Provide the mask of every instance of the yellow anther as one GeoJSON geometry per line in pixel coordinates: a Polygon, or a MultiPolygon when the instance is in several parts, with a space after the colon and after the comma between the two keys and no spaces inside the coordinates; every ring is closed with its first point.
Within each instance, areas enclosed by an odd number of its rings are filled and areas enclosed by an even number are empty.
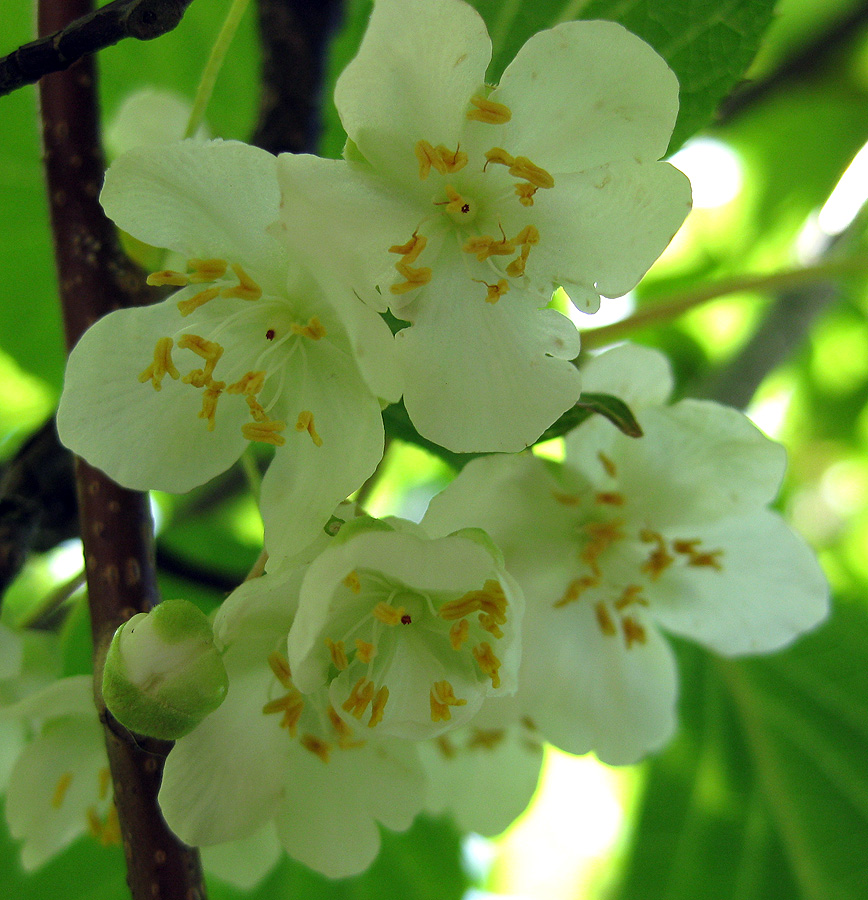
{"type": "Polygon", "coordinates": [[[471,206],[469,202],[450,185],[446,185],[446,193],[449,201],[445,204],[445,211],[454,214],[468,214],[471,210],[471,206]]]}
{"type": "Polygon", "coordinates": [[[468,636],[469,630],[469,622],[464,618],[454,623],[450,629],[449,634],[450,643],[453,649],[457,651],[461,649],[468,636]]]}
{"type": "Polygon", "coordinates": [[[384,624],[391,626],[395,626],[401,623],[401,619],[405,612],[404,607],[395,608],[384,602],[379,602],[376,607],[372,610],[372,615],[384,624]]]}
{"type": "Polygon", "coordinates": [[[170,270],[163,270],[151,274],[146,278],[146,283],[151,286],[175,286],[179,287],[188,285],[191,279],[188,275],[170,270]]]}
{"type": "Polygon", "coordinates": [[[291,678],[291,672],[289,664],[286,658],[276,651],[269,655],[268,660],[269,666],[276,677],[283,687],[288,688],[294,688],[291,678]]]}
{"type": "Polygon", "coordinates": [[[484,168],[490,163],[503,165],[510,167],[514,164],[515,158],[505,150],[499,147],[495,147],[484,154],[487,161],[484,168]]]}
{"type": "Polygon", "coordinates": [[[374,683],[363,676],[356,683],[352,689],[347,699],[342,705],[342,709],[352,715],[357,719],[360,719],[373,698],[374,692],[374,683]]]}
{"type": "Polygon", "coordinates": [[[98,772],[99,783],[98,794],[100,799],[105,799],[108,795],[112,782],[110,768],[104,767],[98,772]]]}
{"type": "Polygon", "coordinates": [[[203,369],[193,369],[182,378],[183,383],[190,384],[194,387],[199,388],[205,387],[211,380],[211,376],[207,374],[203,369]]]}
{"type": "Polygon", "coordinates": [[[209,431],[214,431],[216,423],[215,415],[217,402],[225,386],[225,382],[212,382],[206,387],[203,397],[203,401],[202,408],[199,413],[199,418],[207,419],[207,426],[209,431]]]}
{"type": "Polygon", "coordinates": [[[317,317],[313,315],[306,325],[303,326],[293,323],[291,327],[292,333],[298,335],[307,337],[313,340],[318,340],[327,335],[325,328],[317,317]]]}
{"type": "Polygon", "coordinates": [[[468,161],[468,155],[457,146],[455,151],[451,151],[443,145],[438,145],[434,150],[440,157],[445,167],[446,173],[452,174],[464,168],[468,161]]]}
{"type": "Polygon", "coordinates": [[[552,491],[552,496],[555,501],[563,505],[572,507],[580,505],[583,499],[578,495],[565,493],[557,491],[552,491]]]}
{"type": "Polygon", "coordinates": [[[329,705],[327,710],[327,714],[332,727],[339,737],[339,739],[351,738],[354,733],[352,728],[344,721],[333,707],[329,705]]]}
{"type": "Polygon", "coordinates": [[[388,252],[401,255],[404,263],[409,264],[415,261],[424,249],[427,243],[427,238],[414,232],[409,241],[402,245],[394,245],[389,248],[388,252]]]}
{"type": "MultiPolygon", "coordinates": [[[[188,382],[186,377],[184,381],[199,387],[209,382],[217,363],[224,352],[224,348],[220,345],[193,334],[185,334],[178,342],[178,348],[183,349],[188,349],[205,360],[204,370],[194,370],[201,373],[201,384],[196,383],[199,379],[188,382]]],[[[195,375],[191,371],[190,376],[195,375]]]]}
{"type": "Polygon", "coordinates": [[[441,735],[436,739],[436,743],[441,753],[447,760],[455,757],[456,753],[455,747],[446,735],[441,735]]]}
{"type": "Polygon", "coordinates": [[[495,304],[509,289],[509,284],[506,279],[501,279],[495,284],[490,284],[486,282],[482,282],[487,286],[487,294],[485,300],[486,303],[495,304]]]}
{"type": "Polygon", "coordinates": [[[618,633],[616,627],[605,605],[602,601],[598,601],[594,606],[594,610],[598,625],[602,633],[607,636],[614,636],[618,633]]]}
{"type": "Polygon", "coordinates": [[[436,169],[440,174],[446,174],[447,169],[445,162],[435,148],[428,142],[424,140],[420,140],[415,144],[414,151],[420,167],[419,172],[419,176],[421,180],[426,179],[432,167],[436,169]]]}
{"type": "Polygon", "coordinates": [[[679,554],[688,555],[694,555],[697,547],[701,545],[702,541],[699,539],[694,539],[692,540],[672,540],[672,546],[674,551],[679,554]]]}
{"type": "Polygon", "coordinates": [[[331,749],[331,745],[327,742],[311,734],[305,734],[300,739],[300,744],[309,751],[320,758],[323,763],[328,763],[331,749]]]}
{"type": "Polygon", "coordinates": [[[618,492],[610,491],[612,492],[600,492],[595,495],[595,502],[602,505],[623,506],[626,501],[624,496],[618,492]]]}
{"type": "Polygon", "coordinates": [[[641,571],[651,576],[652,580],[656,580],[675,560],[667,551],[665,540],[660,534],[649,529],[641,529],[640,538],[643,542],[656,544],[655,546],[641,567],[641,571]]]}
{"type": "Polygon", "coordinates": [[[615,609],[619,612],[631,605],[635,605],[648,606],[648,600],[641,596],[643,588],[640,585],[632,584],[626,587],[619,598],[614,604],[615,609]]]}
{"type": "Polygon", "coordinates": [[[493,688],[497,689],[501,682],[499,674],[499,670],[501,663],[499,659],[495,656],[489,643],[487,642],[482,642],[471,649],[477,664],[482,672],[491,678],[493,688]]]}
{"type": "Polygon", "coordinates": [[[604,469],[609,476],[614,478],[617,474],[616,464],[604,453],[600,451],[597,456],[604,469]]]}
{"type": "Polygon", "coordinates": [[[517,178],[521,178],[539,188],[547,189],[554,187],[554,178],[545,170],[531,162],[527,157],[519,156],[514,159],[513,165],[509,169],[509,174],[517,178]]]}
{"type": "Polygon", "coordinates": [[[433,684],[429,694],[429,698],[432,722],[445,721],[451,720],[451,706],[461,706],[466,705],[466,699],[460,699],[455,697],[452,685],[446,679],[433,684]]]}
{"type": "Polygon", "coordinates": [[[479,622],[482,628],[492,634],[494,638],[499,639],[503,637],[503,631],[499,626],[494,616],[488,613],[480,613],[478,617],[479,622]]]}
{"type": "Polygon", "coordinates": [[[68,791],[73,779],[73,774],[70,772],[64,772],[60,777],[56,785],[52,797],[51,804],[54,809],[59,809],[61,806],[68,791]]]}
{"type": "Polygon", "coordinates": [[[427,267],[414,268],[403,261],[400,261],[394,265],[397,270],[406,280],[403,282],[391,285],[390,290],[393,294],[402,294],[414,289],[422,286],[430,282],[432,275],[432,270],[427,267]]]}
{"type": "Polygon", "coordinates": [[[297,432],[307,431],[316,447],[321,447],[323,443],[322,439],[316,431],[314,423],[314,417],[312,412],[308,410],[304,410],[299,413],[295,426],[297,432]]]}
{"type": "Polygon", "coordinates": [[[513,238],[513,242],[517,245],[535,245],[539,243],[540,237],[538,229],[532,225],[527,225],[513,238]]]}
{"type": "Polygon", "coordinates": [[[377,692],[373,700],[370,719],[368,723],[368,727],[374,727],[382,721],[385,706],[389,697],[389,689],[384,685],[377,692]]]}
{"type": "Polygon", "coordinates": [[[249,407],[251,415],[255,422],[264,423],[269,421],[268,416],[265,410],[252,393],[246,394],[246,401],[249,407]]]}
{"type": "Polygon", "coordinates": [[[190,314],[198,308],[216,297],[220,292],[220,288],[210,288],[200,292],[189,298],[178,302],[177,306],[182,316],[186,316],[190,314]]]}
{"type": "Polygon", "coordinates": [[[356,639],[355,644],[357,652],[357,658],[365,664],[369,664],[376,654],[376,648],[374,644],[364,641],[360,639],[356,639]]]}
{"type": "Polygon", "coordinates": [[[476,256],[479,261],[484,261],[491,256],[498,255],[509,255],[515,252],[515,245],[510,241],[505,238],[497,239],[488,235],[485,235],[471,238],[462,246],[464,252],[477,255],[476,256]]]}
{"type": "Polygon", "coordinates": [[[341,671],[345,670],[349,665],[343,641],[333,642],[330,638],[326,638],[325,643],[329,650],[332,662],[337,669],[341,671]]]}
{"type": "Polygon", "coordinates": [[[515,186],[515,193],[518,197],[520,203],[524,206],[529,207],[534,205],[533,197],[538,189],[537,186],[527,183],[518,182],[515,186]]]}
{"type": "Polygon", "coordinates": [[[479,748],[489,750],[493,750],[505,737],[505,731],[501,728],[487,729],[473,728],[471,736],[466,745],[468,749],[479,748]]]}
{"type": "Polygon", "coordinates": [[[211,282],[223,277],[225,275],[227,267],[227,261],[220,259],[201,259],[195,258],[189,260],[188,265],[194,271],[189,277],[190,283],[202,283],[211,282]]]}
{"type": "Polygon", "coordinates": [[[529,255],[530,245],[526,244],[522,246],[521,254],[507,266],[506,273],[511,277],[520,277],[525,274],[526,264],[529,255]]]}
{"type": "Polygon", "coordinates": [[[291,737],[295,737],[298,724],[304,708],[304,701],[301,695],[296,689],[292,688],[286,695],[268,702],[262,708],[263,714],[281,713],[282,715],[279,727],[287,729],[291,737]]]}
{"type": "Polygon", "coordinates": [[[102,834],[100,839],[102,846],[117,846],[121,844],[122,838],[117,810],[116,806],[113,802],[109,808],[103,828],[102,834]]]}
{"type": "Polygon", "coordinates": [[[621,530],[623,523],[619,521],[605,522],[589,523],[584,527],[590,538],[589,543],[583,548],[580,558],[591,567],[595,575],[600,576],[600,571],[597,563],[598,557],[613,544],[624,537],[621,530]]]}
{"type": "Polygon", "coordinates": [[[222,296],[229,298],[236,298],[253,301],[259,299],[262,295],[262,288],[237,264],[232,264],[231,268],[239,280],[239,284],[231,288],[226,288],[222,290],[222,296]]]}
{"type": "Polygon", "coordinates": [[[645,644],[647,639],[646,631],[643,626],[630,616],[624,616],[621,623],[626,647],[630,649],[634,643],[645,644]]]}
{"type": "Polygon", "coordinates": [[[478,121],[489,124],[503,124],[510,121],[511,117],[511,111],[506,105],[492,101],[479,95],[471,97],[470,101],[474,108],[467,111],[466,115],[468,119],[478,121]]]}
{"type": "Polygon", "coordinates": [[[718,571],[722,571],[722,565],[717,557],[723,555],[723,550],[716,550],[711,552],[697,553],[693,554],[688,561],[688,565],[695,567],[706,567],[713,568],[718,571]]]}
{"type": "Polygon", "coordinates": [[[453,621],[462,618],[475,612],[480,608],[478,595],[480,592],[476,591],[472,591],[460,597],[446,602],[440,608],[438,612],[439,617],[447,621],[453,621]]]}
{"type": "Polygon", "coordinates": [[[247,440],[271,444],[274,446],[282,446],[287,442],[279,432],[286,428],[286,423],[281,421],[267,421],[252,423],[248,423],[242,426],[241,430],[243,435],[247,440]]]}
{"type": "Polygon", "coordinates": [[[590,588],[598,586],[600,578],[596,576],[583,576],[570,582],[564,594],[558,601],[554,603],[554,608],[560,608],[578,600],[583,593],[590,588]]]}
{"type": "Polygon", "coordinates": [[[266,372],[262,371],[249,371],[237,381],[227,386],[226,391],[229,394],[243,394],[252,396],[258,394],[263,388],[266,376],[266,372]]]}
{"type": "Polygon", "coordinates": [[[102,835],[103,828],[103,824],[99,817],[99,816],[95,807],[89,807],[86,813],[89,834],[96,840],[100,840],[102,835]]]}
{"type": "Polygon", "coordinates": [[[351,590],[355,594],[359,594],[361,590],[361,585],[357,570],[351,570],[342,581],[343,585],[351,590]]]}
{"type": "Polygon", "coordinates": [[[507,620],[506,612],[507,602],[502,586],[498,580],[490,579],[485,582],[483,590],[478,592],[479,600],[479,608],[485,613],[491,616],[499,624],[505,624],[507,620]]]}
{"type": "Polygon", "coordinates": [[[171,353],[174,342],[171,337],[162,337],[156,343],[154,351],[153,362],[137,377],[141,384],[151,380],[155,390],[161,390],[163,377],[167,374],[176,381],[181,375],[173,363],[171,353]]]}

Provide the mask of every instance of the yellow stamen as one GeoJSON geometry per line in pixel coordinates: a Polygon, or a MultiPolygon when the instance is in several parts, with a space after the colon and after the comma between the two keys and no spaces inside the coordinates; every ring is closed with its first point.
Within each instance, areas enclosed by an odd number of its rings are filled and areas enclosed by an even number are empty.
{"type": "Polygon", "coordinates": [[[472,648],[473,656],[482,672],[491,678],[493,688],[497,689],[501,682],[499,674],[499,670],[501,663],[499,659],[495,656],[489,643],[487,642],[483,642],[472,648]]]}
{"type": "Polygon", "coordinates": [[[356,683],[352,689],[347,699],[342,705],[342,709],[352,715],[357,719],[360,719],[373,698],[374,692],[374,683],[363,676],[356,683]]]}
{"type": "Polygon", "coordinates": [[[439,608],[438,616],[446,621],[453,621],[464,617],[471,614],[480,608],[478,591],[472,591],[460,597],[446,602],[439,608]]]}
{"type": "Polygon", "coordinates": [[[359,594],[361,590],[361,585],[357,570],[352,570],[342,581],[343,585],[350,589],[355,594],[359,594]]]}
{"type": "Polygon", "coordinates": [[[405,612],[405,608],[401,607],[395,608],[384,602],[380,602],[372,611],[372,615],[384,624],[391,626],[395,626],[401,623],[401,619],[405,612]]]}
{"type": "Polygon", "coordinates": [[[231,288],[226,288],[222,290],[222,296],[229,298],[237,298],[250,301],[257,300],[262,296],[262,288],[237,264],[232,264],[231,268],[239,280],[239,284],[231,288]]]}
{"type": "Polygon", "coordinates": [[[486,303],[495,304],[509,289],[509,284],[505,279],[501,279],[495,284],[490,284],[486,282],[480,282],[486,285],[487,289],[487,294],[485,300],[486,303]]]}
{"type": "Polygon", "coordinates": [[[644,606],[648,606],[648,600],[641,596],[643,588],[639,585],[631,584],[626,587],[621,596],[614,604],[616,610],[621,611],[629,606],[634,604],[644,606]]]}
{"type": "MultiPolygon", "coordinates": [[[[205,360],[204,370],[195,370],[202,373],[202,380],[206,385],[209,381],[217,364],[225,349],[219,344],[206,340],[200,336],[192,334],[186,334],[178,340],[178,348],[183,349],[188,349],[205,360]]],[[[197,386],[202,386],[194,381],[186,383],[193,383],[197,386]]]]}
{"type": "Polygon", "coordinates": [[[389,697],[389,689],[384,685],[379,690],[374,698],[371,709],[371,715],[367,726],[373,728],[382,721],[385,706],[389,697]]]}
{"type": "Polygon", "coordinates": [[[265,410],[252,394],[246,394],[246,401],[249,407],[251,415],[255,422],[263,423],[269,421],[268,416],[265,410]]]}
{"type": "Polygon", "coordinates": [[[516,245],[535,245],[539,243],[540,237],[538,229],[532,225],[528,225],[519,232],[513,240],[516,245]]]}
{"type": "Polygon", "coordinates": [[[101,846],[117,846],[121,844],[121,833],[117,809],[113,802],[109,808],[100,838],[101,846]]]}
{"type": "Polygon", "coordinates": [[[621,530],[623,523],[619,521],[589,523],[584,527],[591,540],[583,549],[580,558],[591,567],[595,575],[599,576],[600,572],[597,560],[602,553],[624,536],[621,530]]]}
{"type": "Polygon", "coordinates": [[[86,814],[89,834],[96,840],[100,840],[102,835],[103,825],[99,817],[95,807],[89,807],[86,814]]]}
{"type": "Polygon", "coordinates": [[[524,206],[529,207],[534,205],[533,197],[538,188],[534,185],[527,183],[522,183],[520,182],[515,185],[515,192],[519,199],[519,202],[524,206]]]}
{"type": "Polygon", "coordinates": [[[341,671],[345,670],[349,665],[343,641],[334,642],[329,638],[325,638],[325,644],[329,649],[332,662],[337,669],[341,671]]]}
{"type": "Polygon", "coordinates": [[[521,178],[537,187],[546,189],[554,187],[554,178],[545,170],[531,162],[527,157],[519,156],[515,158],[513,165],[509,169],[509,174],[515,177],[521,178]]]}
{"type": "Polygon", "coordinates": [[[449,634],[450,643],[453,649],[457,651],[461,649],[468,636],[469,630],[469,622],[463,618],[461,620],[454,623],[450,629],[449,634]]]}
{"type": "Polygon", "coordinates": [[[151,286],[175,286],[179,287],[188,285],[190,282],[190,277],[185,274],[170,270],[163,270],[151,274],[146,278],[146,283],[151,286]]]}
{"type": "Polygon", "coordinates": [[[262,371],[250,371],[241,377],[238,381],[227,386],[226,391],[229,394],[238,394],[255,395],[259,393],[263,388],[266,376],[266,372],[262,371]]]}
{"type": "Polygon", "coordinates": [[[278,681],[286,688],[294,687],[291,678],[291,672],[289,664],[286,658],[276,651],[270,654],[268,658],[268,664],[278,681]]]}
{"type": "Polygon", "coordinates": [[[455,151],[451,151],[443,145],[439,145],[434,149],[440,157],[445,167],[446,173],[452,174],[464,168],[468,161],[468,157],[466,153],[460,150],[457,146],[455,151]]]}
{"type": "Polygon", "coordinates": [[[561,608],[577,600],[586,590],[599,584],[599,577],[593,576],[583,576],[570,582],[563,596],[554,605],[555,608],[561,608]]]}
{"type": "Polygon", "coordinates": [[[490,163],[503,165],[510,167],[514,164],[515,158],[504,149],[499,147],[495,147],[488,151],[484,154],[487,161],[484,168],[490,163]]]}
{"type": "Polygon", "coordinates": [[[429,698],[432,722],[445,721],[451,720],[451,713],[450,706],[461,706],[466,705],[466,699],[455,698],[453,687],[446,679],[433,684],[429,694],[429,698]]]}
{"type": "Polygon", "coordinates": [[[315,429],[313,413],[308,410],[304,410],[299,413],[295,428],[297,432],[307,431],[316,447],[321,447],[323,443],[322,439],[315,429]]]}
{"type": "Polygon", "coordinates": [[[621,622],[626,646],[629,650],[634,643],[646,644],[647,638],[646,632],[643,626],[630,616],[624,616],[621,622]]]}
{"type": "Polygon", "coordinates": [[[449,201],[445,207],[446,212],[458,214],[467,214],[470,210],[470,205],[451,185],[447,185],[445,189],[449,201]]]}
{"type": "Polygon", "coordinates": [[[414,147],[415,154],[420,166],[419,177],[422,180],[426,179],[432,167],[436,169],[440,174],[446,174],[446,164],[440,155],[430,143],[424,140],[419,140],[414,147]]]}
{"type": "Polygon", "coordinates": [[[503,631],[499,626],[494,616],[488,613],[480,613],[478,617],[479,622],[482,628],[492,634],[494,638],[499,639],[503,637],[503,631]]]}
{"type": "Polygon", "coordinates": [[[141,384],[151,380],[156,391],[161,390],[163,377],[168,373],[172,379],[177,380],[181,375],[172,362],[171,351],[174,343],[171,337],[162,337],[156,343],[154,351],[153,362],[137,377],[141,384]]]}
{"type": "Polygon", "coordinates": [[[286,423],[281,421],[264,421],[255,423],[248,423],[242,426],[241,430],[244,437],[250,441],[254,441],[271,444],[275,446],[283,446],[286,442],[284,437],[277,432],[286,428],[286,423]]]}
{"type": "Polygon", "coordinates": [[[503,124],[510,121],[511,117],[511,112],[507,106],[477,95],[472,97],[470,101],[475,108],[467,111],[466,115],[468,119],[478,121],[489,124],[503,124]]]}
{"type": "Polygon", "coordinates": [[[594,605],[594,610],[598,625],[602,633],[607,636],[615,636],[617,632],[616,627],[606,607],[601,600],[594,605]]]}
{"type": "Polygon", "coordinates": [[[54,809],[59,809],[61,806],[68,791],[73,779],[73,774],[70,772],[65,772],[60,776],[52,796],[51,804],[54,809]]]}
{"type": "Polygon", "coordinates": [[[709,552],[692,554],[687,564],[694,567],[708,567],[713,568],[718,571],[722,571],[722,565],[719,561],[718,557],[723,554],[723,550],[717,550],[709,552]]]}
{"type": "Polygon", "coordinates": [[[662,573],[674,562],[674,558],[667,552],[665,541],[660,534],[649,529],[641,529],[639,538],[646,543],[655,543],[655,547],[641,567],[641,571],[651,576],[652,580],[657,580],[662,573]]]}
{"type": "Polygon", "coordinates": [[[98,773],[99,783],[98,794],[100,799],[105,799],[108,795],[109,789],[111,786],[111,774],[109,768],[102,768],[98,773]]]}
{"type": "Polygon", "coordinates": [[[376,648],[374,644],[364,641],[360,639],[356,639],[355,643],[357,651],[357,658],[365,664],[369,664],[376,654],[376,648]]]}
{"type": "Polygon", "coordinates": [[[313,316],[304,327],[294,323],[291,327],[293,334],[307,337],[313,340],[319,340],[327,334],[325,328],[317,317],[313,316]]]}
{"type": "Polygon", "coordinates": [[[403,257],[402,262],[409,264],[415,261],[424,249],[427,243],[427,238],[414,232],[409,241],[402,245],[392,245],[387,252],[399,254],[403,257]]]}
{"type": "Polygon", "coordinates": [[[505,731],[501,728],[487,729],[473,728],[471,736],[466,745],[468,749],[477,748],[492,750],[505,739],[505,731]]]}
{"type": "Polygon", "coordinates": [[[291,737],[295,737],[298,724],[304,708],[304,700],[298,691],[292,687],[289,693],[266,703],[262,709],[263,714],[283,713],[278,727],[287,729],[291,737]]]}
{"type": "Polygon", "coordinates": [[[397,270],[406,280],[403,282],[391,285],[390,291],[395,294],[402,294],[414,289],[422,286],[430,282],[432,275],[432,270],[427,267],[414,268],[402,261],[400,261],[394,265],[397,270]]]}
{"type": "Polygon", "coordinates": [[[203,403],[202,408],[199,413],[199,418],[207,419],[207,426],[209,431],[214,431],[216,423],[215,417],[217,401],[225,386],[225,382],[214,382],[212,381],[203,394],[203,403]]]}
{"type": "Polygon", "coordinates": [[[177,305],[182,316],[186,316],[190,314],[198,308],[216,297],[220,292],[220,288],[211,288],[202,291],[187,299],[179,301],[177,305]]]}
{"type": "Polygon", "coordinates": [[[552,495],[555,500],[563,505],[571,507],[581,505],[582,499],[579,495],[563,493],[558,491],[552,491],[552,495]]]}
{"type": "Polygon", "coordinates": [[[194,270],[189,279],[191,283],[200,283],[211,282],[223,277],[225,275],[227,267],[227,261],[220,259],[201,259],[195,258],[189,260],[189,266],[194,270]]]}
{"type": "Polygon", "coordinates": [[[624,505],[626,501],[624,496],[618,492],[600,492],[595,495],[595,502],[602,505],[607,505],[620,506],[624,505]]]}
{"type": "Polygon", "coordinates": [[[326,742],[310,734],[305,734],[300,738],[300,742],[303,747],[321,759],[323,763],[328,763],[330,754],[331,746],[326,742]]]}
{"type": "Polygon", "coordinates": [[[491,256],[498,255],[509,255],[515,252],[515,245],[510,241],[505,238],[499,240],[489,235],[485,235],[471,238],[463,245],[462,250],[467,253],[475,254],[479,261],[484,261],[491,256]]]}
{"type": "Polygon", "coordinates": [[[436,743],[441,753],[447,760],[455,757],[456,751],[452,743],[446,735],[441,735],[436,739],[436,743]]]}
{"type": "Polygon", "coordinates": [[[616,477],[617,471],[615,463],[604,453],[600,451],[597,456],[607,474],[611,477],[616,477]]]}

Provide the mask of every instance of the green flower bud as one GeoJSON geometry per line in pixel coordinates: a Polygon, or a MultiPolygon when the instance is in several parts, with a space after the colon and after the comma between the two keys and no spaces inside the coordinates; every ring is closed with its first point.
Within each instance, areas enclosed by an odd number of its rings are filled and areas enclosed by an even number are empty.
{"type": "Polygon", "coordinates": [[[223,702],[228,686],[228,678],[220,655],[214,645],[212,627],[206,615],[187,600],[176,599],[162,602],[150,612],[137,614],[118,628],[112,639],[104,669],[102,689],[106,706],[120,723],[135,732],[160,739],[173,740],[186,735],[223,702]]]}

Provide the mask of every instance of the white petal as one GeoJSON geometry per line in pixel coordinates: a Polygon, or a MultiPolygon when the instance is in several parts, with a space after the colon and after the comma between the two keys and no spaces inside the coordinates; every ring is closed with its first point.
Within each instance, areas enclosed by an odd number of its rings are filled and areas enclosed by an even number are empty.
{"type": "Polygon", "coordinates": [[[100,200],[107,214],[126,232],[154,246],[171,249],[188,258],[222,258],[242,264],[270,293],[281,289],[287,266],[285,256],[276,241],[267,234],[267,228],[277,219],[280,197],[275,172],[275,157],[260,149],[236,141],[187,141],[168,146],[139,148],[120,157],[109,169],[100,200]]]}
{"type": "Polygon", "coordinates": [[[410,744],[391,742],[386,745],[370,744],[358,749],[334,752],[326,764],[306,750],[293,759],[292,772],[286,783],[286,800],[277,821],[278,832],[284,846],[292,856],[314,869],[332,878],[346,877],[364,871],[376,856],[381,843],[377,820],[394,829],[406,829],[423,804],[423,779],[415,752],[410,744]]]}
{"type": "Polygon", "coordinates": [[[280,802],[290,738],[285,730],[280,728],[277,716],[263,714],[262,707],[269,698],[267,692],[273,677],[264,657],[258,665],[246,665],[240,670],[234,665],[230,651],[224,658],[230,674],[230,687],[225,702],[190,734],[176,742],[166,761],[159,797],[160,807],[168,825],[185,842],[192,845],[210,845],[243,838],[258,830],[275,814],[280,802]]]}
{"type": "MultiPolygon", "coordinates": [[[[185,492],[225,470],[238,458],[248,441],[241,435],[241,425],[249,420],[249,411],[243,402],[222,404],[217,413],[215,431],[209,432],[205,421],[198,416],[202,406],[202,392],[167,375],[159,392],[149,382],[139,383],[139,375],[152,361],[156,342],[179,329],[177,305],[170,299],[154,306],[119,310],[98,321],[85,333],[70,355],[57,418],[59,435],[64,444],[125,487],[138,490],[156,489],[172,492],[185,492]]],[[[176,350],[174,358],[176,365],[182,366],[176,350]]]]}
{"type": "Polygon", "coordinates": [[[750,515],[720,522],[695,534],[709,550],[724,549],[719,558],[720,570],[710,567],[671,567],[647,590],[656,620],[667,629],[698,641],[716,651],[729,656],[778,650],[825,619],[829,611],[828,586],[813,552],[774,511],[761,510],[750,515]]]}
{"type": "Polygon", "coordinates": [[[461,260],[441,259],[441,269],[416,307],[412,326],[397,333],[396,337],[405,365],[405,406],[420,435],[456,452],[518,451],[533,443],[548,426],[579,399],[580,382],[578,370],[568,361],[579,352],[579,335],[570,321],[553,310],[534,308],[537,300],[513,289],[494,304],[485,301],[485,286],[473,283],[466,275],[461,260]]]}
{"type": "Polygon", "coordinates": [[[201,849],[203,867],[209,875],[214,875],[242,891],[249,891],[256,887],[274,867],[282,856],[282,849],[273,823],[270,823],[246,838],[201,849]]]}
{"type": "Polygon", "coordinates": [[[481,88],[491,53],[491,45],[484,22],[472,7],[457,0],[377,0],[358,54],[339,77],[334,98],[346,132],[369,162],[382,173],[394,173],[418,180],[418,166],[413,147],[421,139],[455,149],[460,140],[471,95],[481,88]]]}
{"type": "Polygon", "coordinates": [[[635,344],[622,344],[592,358],[582,368],[583,392],[611,394],[621,399],[633,410],[646,406],[660,406],[667,402],[673,387],[672,371],[668,358],[658,350],[635,344]]]}
{"type": "Polygon", "coordinates": [[[666,151],[678,111],[678,81],[661,57],[650,46],[618,24],[605,21],[573,21],[533,35],[505,71],[491,99],[509,106],[513,118],[504,129],[504,146],[512,155],[524,155],[553,174],[581,171],[621,159],[658,160],[666,151]]]}
{"type": "Polygon", "coordinates": [[[529,257],[528,272],[564,285],[569,294],[571,282],[594,285],[599,294],[609,297],[621,296],[634,287],[669,243],[691,208],[690,181],[678,170],[664,162],[638,163],[629,159],[580,174],[561,174],[551,190],[537,193],[535,212],[540,238],[529,257]]]}
{"type": "Polygon", "coordinates": [[[287,420],[286,445],[278,448],[262,484],[260,507],[264,523],[266,548],[275,561],[295,555],[315,539],[339,502],[358,489],[373,472],[382,457],[384,435],[380,405],[361,378],[353,361],[324,338],[297,353],[287,366],[286,397],[280,405],[287,420]],[[295,426],[302,412],[313,413],[313,426],[321,441],[319,447],[307,430],[298,431],[295,426]]]}
{"type": "MultiPolygon", "coordinates": [[[[365,167],[340,160],[328,160],[306,155],[282,154],[278,159],[278,177],[282,194],[280,217],[282,239],[292,250],[303,254],[314,274],[339,268],[367,303],[371,300],[371,288],[380,283],[389,284],[395,280],[394,264],[398,257],[388,252],[389,247],[407,242],[428,210],[365,167]]],[[[389,298],[380,298],[379,311],[385,310],[389,298]]]]}

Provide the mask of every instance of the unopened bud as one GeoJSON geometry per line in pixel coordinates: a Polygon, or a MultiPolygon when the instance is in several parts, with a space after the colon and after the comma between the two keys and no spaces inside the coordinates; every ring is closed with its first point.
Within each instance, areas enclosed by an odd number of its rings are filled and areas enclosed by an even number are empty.
{"type": "Polygon", "coordinates": [[[228,678],[219,653],[214,645],[212,628],[207,616],[187,600],[165,600],[148,613],[138,613],[118,628],[113,637],[106,659],[102,688],[105,705],[118,721],[132,731],[160,739],[173,740],[186,735],[223,702],[228,686],[228,678]]]}

